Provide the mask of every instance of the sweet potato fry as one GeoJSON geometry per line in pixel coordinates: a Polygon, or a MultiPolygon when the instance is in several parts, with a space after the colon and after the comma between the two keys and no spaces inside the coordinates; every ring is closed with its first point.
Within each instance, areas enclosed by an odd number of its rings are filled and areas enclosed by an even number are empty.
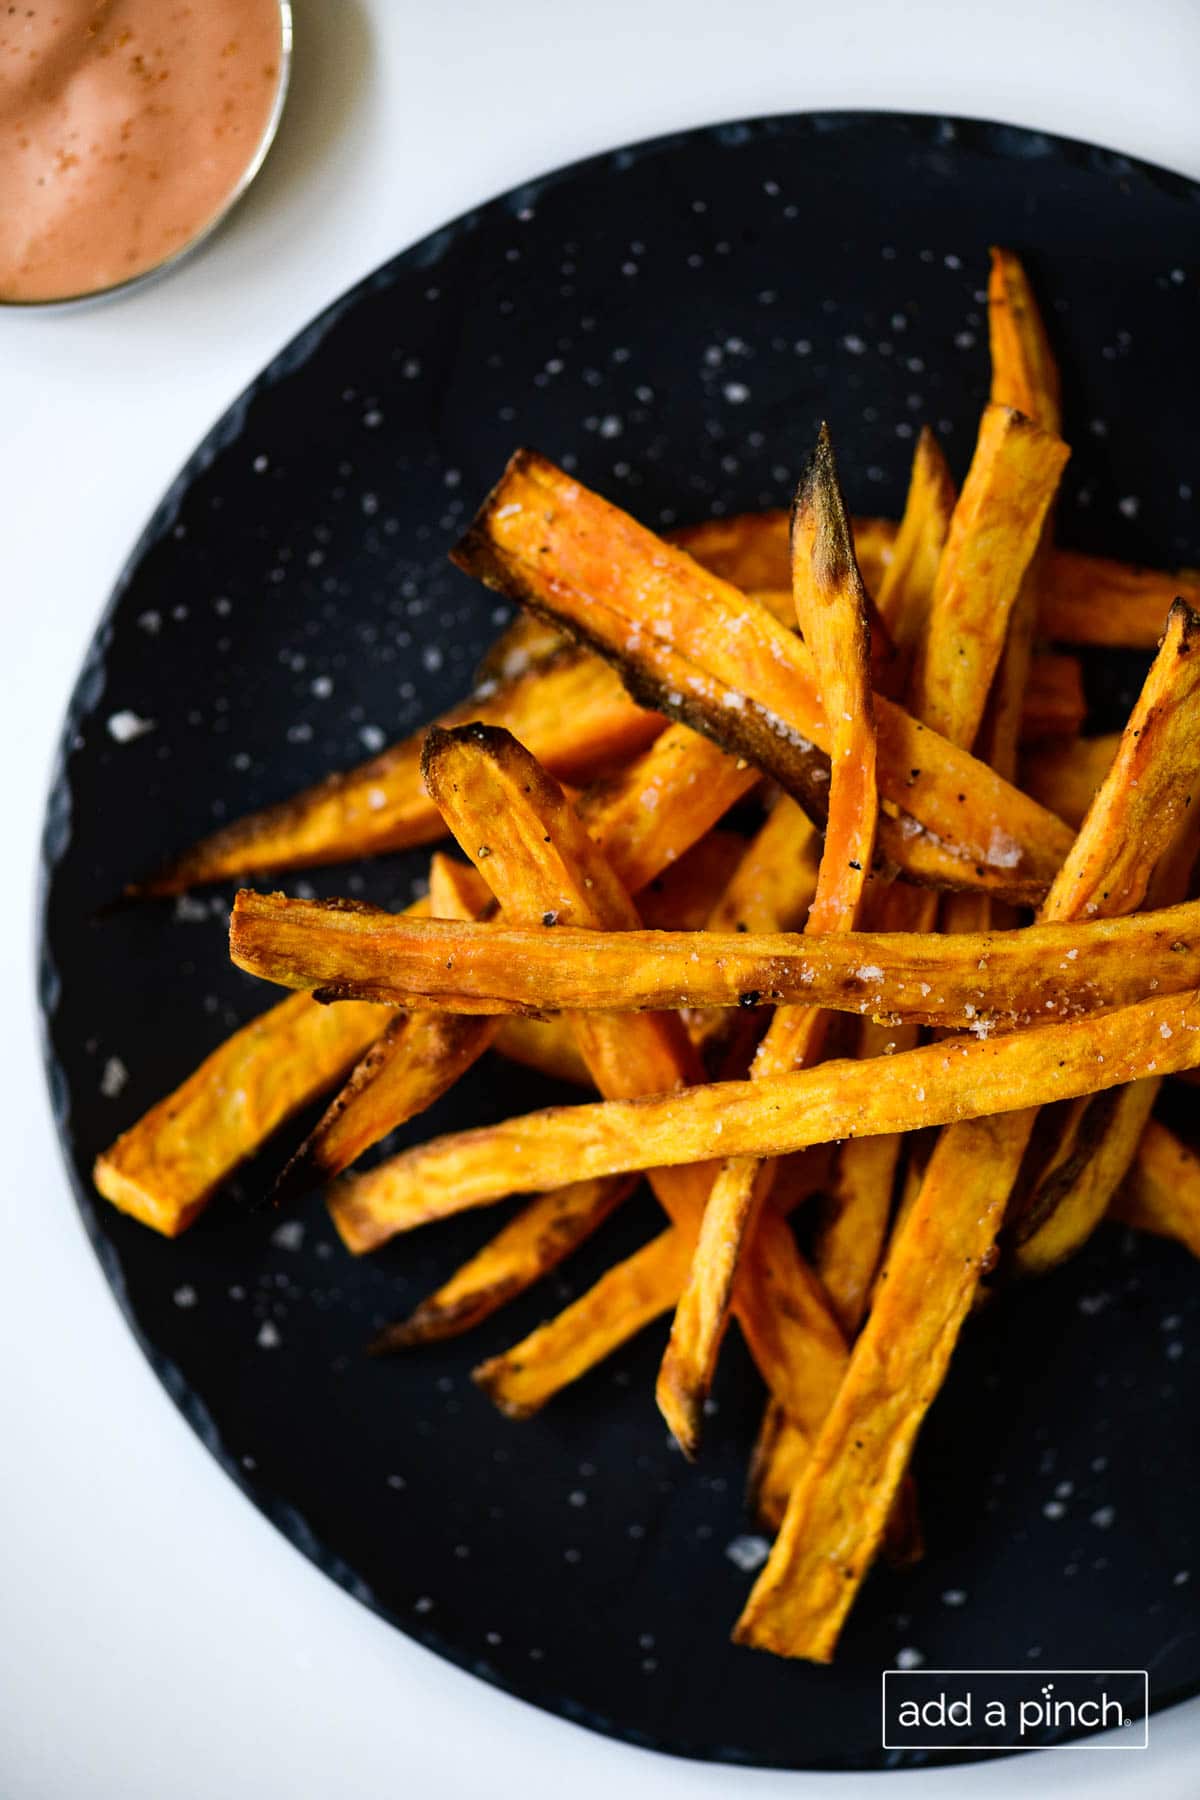
{"type": "MultiPolygon", "coordinates": [[[[1162,1084],[1162,1077],[1153,1077],[1090,1104],[1078,1129],[1077,1146],[1062,1167],[1055,1169],[1026,1202],[1010,1233],[1015,1241],[1014,1265],[1020,1273],[1039,1274],[1079,1250],[1106,1212],[1109,1202],[1130,1168],[1162,1084]]],[[[1147,896],[1151,905],[1177,899],[1188,890],[1200,843],[1200,796],[1193,787],[1179,827],[1153,871],[1147,896]]],[[[1193,781],[1200,785],[1200,753],[1188,749],[1187,733],[1172,710],[1173,695],[1160,691],[1158,708],[1141,723],[1138,750],[1154,759],[1160,731],[1169,739],[1165,754],[1171,774],[1162,776],[1163,761],[1151,765],[1150,784],[1158,777],[1162,785],[1186,783],[1189,765],[1193,781]]],[[[1150,988],[1158,977],[1149,977],[1150,988]]]]}
{"type": "Polygon", "coordinates": [[[926,629],[916,652],[910,694],[912,709],[934,729],[964,748],[973,744],[983,713],[987,691],[1003,650],[1010,613],[1035,550],[1069,452],[1060,440],[1011,408],[990,404],[984,412],[974,457],[955,510],[932,597],[926,629]]]}
{"type": "Polygon", "coordinates": [[[1122,735],[1118,732],[1061,743],[1036,745],[1027,751],[1021,759],[1021,785],[1045,806],[1073,826],[1081,823],[1096,792],[1110,769],[1122,735]]]}
{"type": "MultiPolygon", "coordinates": [[[[896,1198],[898,1170],[902,1169],[906,1182],[913,1165],[911,1136],[897,1132],[875,1138],[853,1138],[837,1147],[834,1177],[824,1189],[824,1213],[811,1250],[814,1269],[829,1295],[839,1318],[852,1338],[869,1306],[890,1230],[894,1231],[903,1206],[904,1184],[896,1198]]],[[[922,1038],[917,1026],[882,1026],[864,1020],[859,1048],[859,1058],[904,1053],[918,1046],[922,1038]]],[[[927,924],[932,928],[936,916],[931,906],[927,924]]],[[[897,898],[909,898],[903,890],[892,890],[897,898]]]]}
{"type": "MultiPolygon", "coordinates": [[[[848,1141],[842,1148],[831,1187],[828,1206],[812,1251],[813,1265],[845,1334],[852,1341],[865,1313],[886,1235],[901,1144],[896,1133],[848,1141]]],[[[860,1060],[882,1055],[886,1044],[894,1042],[894,1032],[865,1021],[860,1060]]]]}
{"type": "MultiPolygon", "coordinates": [[[[790,594],[790,511],[784,507],[767,511],[711,519],[673,531],[668,539],[714,576],[743,591],[778,590],[790,594]]],[[[878,521],[890,549],[896,528],[888,521],[878,521]]]]}
{"type": "MultiPolygon", "coordinates": [[[[809,657],[797,638],[756,605],[540,458],[519,452],[454,556],[461,566],[538,612],[550,615],[626,669],[643,695],[773,774],[809,808],[824,768],[811,743],[828,750],[830,739],[809,657]]],[[[1040,808],[881,696],[876,696],[880,793],[909,818],[892,817],[881,824],[880,850],[899,867],[949,885],[998,888],[1019,898],[1041,889],[1069,846],[1069,832],[1040,808]]]]}
{"type": "Polygon", "coordinates": [[[1063,644],[1153,649],[1161,637],[1169,609],[1177,597],[1200,610],[1200,572],[1188,569],[1162,572],[1126,566],[1104,558],[1058,549],[1050,559],[1046,586],[1041,599],[1038,624],[1041,636],[1063,644]]]}
{"type": "MultiPolygon", "coordinates": [[[[698,1450],[703,1413],[743,1259],[751,1257],[755,1225],[774,1170],[755,1158],[731,1158],[721,1165],[701,1225],[688,1276],[676,1308],[670,1339],[660,1367],[656,1390],[659,1407],[685,1453],[693,1457],[698,1450]]],[[[820,1411],[806,1423],[814,1424],[832,1399],[845,1357],[841,1355],[823,1388],[820,1411]]],[[[787,1409],[794,1418],[797,1410],[794,1404],[787,1409]]],[[[813,1277],[814,1294],[820,1290],[813,1277]]]]}
{"type": "MultiPolygon", "coordinates": [[[[789,1496],[806,1458],[811,1452],[812,1440],[772,1399],[767,1405],[748,1471],[746,1501],[767,1534],[774,1535],[781,1526],[789,1496]]],[[[883,1548],[884,1559],[894,1568],[908,1568],[922,1559],[924,1548],[916,1502],[916,1486],[909,1477],[901,1486],[886,1529],[883,1548]]]]}
{"type": "Polygon", "coordinates": [[[1075,1148],[1039,1187],[1015,1228],[1014,1269],[1025,1276],[1042,1274],[1078,1250],[1107,1210],[1110,1201],[1133,1164],[1161,1083],[1151,1078],[1099,1097],[1088,1106],[1081,1120],[1075,1148]]]}
{"type": "MultiPolygon", "coordinates": [[[[985,700],[983,717],[973,744],[977,754],[1008,781],[1016,781],[1020,745],[1055,735],[1071,736],[1081,729],[1087,711],[1080,666],[1077,658],[1054,652],[1035,653],[1036,610],[1046,565],[1047,547],[1054,526],[1052,510],[1043,521],[1040,540],[1028,564],[1010,614],[999,662],[985,700]]],[[[992,902],[989,896],[980,896],[972,913],[969,905],[964,909],[973,926],[985,927],[992,919],[992,902]]]]}
{"type": "Polygon", "coordinates": [[[893,1224],[893,1237],[897,1234],[918,1197],[937,1137],[934,1132],[924,1132],[920,1138],[909,1140],[908,1152],[897,1198],[896,1215],[893,1224]]]}
{"type": "Polygon", "coordinates": [[[782,1217],[789,1217],[800,1206],[826,1190],[834,1167],[834,1153],[831,1145],[812,1146],[796,1154],[779,1159],[776,1177],[772,1184],[769,1202],[771,1209],[782,1217]]]}
{"type": "Polygon", "coordinates": [[[1184,897],[1193,893],[1200,859],[1200,805],[1195,805],[1195,792],[1193,788],[1193,804],[1182,809],[1178,828],[1160,857],[1147,888],[1145,904],[1150,910],[1181,902],[1184,897]]]}
{"type": "Polygon", "coordinates": [[[719,899],[710,910],[705,922],[707,930],[718,933],[757,933],[796,930],[803,924],[815,894],[820,841],[813,825],[796,802],[781,793],[754,839],[746,846],[719,899]]]}
{"type": "Polygon", "coordinates": [[[873,696],[870,681],[870,637],[865,590],[854,557],[854,550],[827,426],[822,426],[815,453],[798,489],[793,511],[792,571],[797,620],[816,667],[829,740],[830,768],[829,812],[809,926],[816,932],[852,929],[868,883],[878,818],[873,696]]]}
{"type": "MultiPolygon", "coordinates": [[[[540,918],[546,927],[575,923],[586,928],[637,926],[637,911],[561,790],[529,754],[507,734],[474,725],[454,733],[431,732],[423,759],[425,780],[450,829],[484,875],[509,917],[540,918]]],[[[771,1255],[751,1260],[734,1300],[747,1341],[769,1383],[789,1405],[800,1404],[789,1363],[789,1339],[800,1329],[819,1341],[809,1351],[809,1364],[820,1349],[821,1303],[803,1269],[785,1224],[774,1217],[764,1231],[771,1255]],[[775,1292],[785,1294],[789,1309],[780,1317],[775,1292]]],[[[657,1012],[617,1018],[600,1014],[579,1015],[574,1022],[580,1049],[602,1095],[622,1096],[659,1092],[700,1079],[699,1061],[677,1014],[657,1012]]],[[[650,1181],[673,1222],[693,1236],[698,1229],[711,1180],[711,1170],[651,1170],[650,1181]]],[[[805,1371],[805,1396],[812,1381],[811,1368],[805,1371]]]]}
{"type": "Polygon", "coordinates": [[[240,968],[269,980],[350,997],[487,1015],[513,1011],[623,1012],[699,1007],[811,1004],[894,1021],[985,1031],[1131,1001],[1157,979],[1163,992],[1180,992],[1200,981],[1200,901],[1128,917],[946,936],[927,931],[830,933],[594,932],[559,924],[553,929],[418,919],[244,890],[237,895],[231,919],[231,955],[240,968]]]}
{"type": "Polygon", "coordinates": [[[478,1366],[473,1377],[500,1410],[513,1419],[528,1418],[566,1385],[576,1380],[673,1305],[690,1259],[690,1240],[670,1226],[637,1252],[612,1267],[579,1299],[512,1348],[478,1366]]]}
{"type": "Polygon", "coordinates": [[[955,504],[954,486],[945,459],[929,426],[924,426],[917,440],[904,512],[892,552],[875,597],[878,609],[901,656],[910,660],[921,638],[955,504]]]}
{"type": "Polygon", "coordinates": [[[1196,789],[1200,712],[1200,617],[1179,600],[1173,604],[1159,649],[1103,784],[1084,823],[1063,874],[1072,880],[1069,916],[1085,917],[1131,911],[1142,903],[1159,854],[1164,854],[1187,820],[1196,789]],[[1115,847],[1102,822],[1104,796],[1114,789],[1127,795],[1124,810],[1125,842],[1115,847]],[[1153,860],[1147,860],[1150,845],[1157,847],[1153,860]]]}
{"type": "MultiPolygon", "coordinates": [[[[1161,1060],[1187,1014],[1200,1026],[1200,994],[1184,1002],[1179,1020],[1158,1018],[1142,1043],[1142,1066],[1110,1083],[1109,1057],[1118,1047],[1093,1041],[1091,1080],[1037,1096],[1023,1094],[1011,1108],[992,1107],[940,1136],[915,1202],[894,1239],[875,1300],[831,1412],[794,1489],[780,1534],[735,1630],[736,1641],[788,1655],[826,1661],[871,1559],[925,1413],[940,1384],[1000,1224],[1035,1121],[1033,1106],[1168,1072],[1161,1060]]],[[[1180,605],[1173,609],[1168,632],[1131,718],[1113,765],[1045,902],[1042,916],[1052,920],[1106,915],[1138,905],[1160,855],[1170,844],[1191,789],[1192,769],[1174,737],[1180,711],[1186,711],[1199,622],[1180,605]]],[[[1022,1041],[1034,1051],[1051,1035],[1127,1023],[1136,1031],[1150,1021],[1145,1002],[1085,1021],[1028,1033],[1022,1041]]],[[[911,1064],[927,1051],[891,1060],[911,1064]]],[[[1196,1066],[1197,1057],[1184,1055],[1179,1066],[1196,1066]]]]}
{"type": "MultiPolygon", "coordinates": [[[[877,1280],[898,1164],[907,1139],[901,1133],[850,1139],[838,1151],[833,1182],[825,1197],[831,1211],[812,1248],[813,1266],[849,1339],[853,1340],[877,1280]]],[[[812,1443],[789,1423],[772,1417],[770,1404],[755,1448],[749,1494],[761,1496],[761,1518],[773,1535],[780,1528],[790,1492],[812,1443]]],[[[885,1531],[884,1556],[894,1566],[907,1566],[924,1554],[911,1476],[901,1486],[885,1531]]]]}
{"type": "MultiPolygon", "coordinates": [[[[1041,598],[1046,586],[1055,515],[1052,505],[1043,520],[1039,542],[1028,564],[1010,616],[1002,654],[991,690],[979,747],[985,759],[1008,780],[1015,779],[1019,742],[1054,733],[1073,734],[1082,724],[1085,708],[1079,666],[1062,665],[1059,674],[1067,680],[1066,690],[1048,685],[1045,678],[1053,664],[1039,668],[1040,686],[1035,686],[1033,649],[1041,598]],[[1075,720],[1060,721],[1049,708],[1039,720],[1038,702],[1060,701],[1073,700],[1078,708],[1075,720]],[[1068,684],[1073,671],[1074,689],[1068,684]]],[[[989,342],[992,362],[991,403],[1014,408],[1049,434],[1061,434],[1060,379],[1043,321],[1022,264],[1010,251],[992,248],[988,295],[989,342]]],[[[977,914],[977,924],[988,924],[989,918],[977,914]]]]}
{"type": "Polygon", "coordinates": [[[768,1400],[748,1470],[746,1495],[747,1505],[765,1530],[772,1536],[778,1531],[785,1515],[788,1498],[805,1462],[811,1453],[812,1439],[790,1420],[782,1408],[773,1400],[768,1400]]]}
{"type": "MultiPolygon", "coordinates": [[[[886,1238],[896,1172],[904,1141],[899,1133],[849,1141],[838,1151],[836,1173],[826,1195],[824,1221],[812,1249],[813,1265],[848,1336],[852,1338],[861,1323],[886,1238]]],[[[925,427],[918,441],[906,505],[893,557],[880,596],[880,605],[908,662],[924,634],[956,497],[949,471],[932,435],[925,427]]],[[[929,932],[936,921],[936,896],[894,884],[873,894],[864,919],[873,929],[929,932]]],[[[915,1048],[920,1038],[915,1026],[883,1026],[864,1019],[859,1038],[859,1057],[915,1048]]],[[[783,1480],[794,1478],[796,1447],[786,1432],[778,1434],[774,1450],[764,1447],[764,1455],[781,1461],[782,1469],[765,1468],[762,1478],[764,1489],[780,1495],[783,1480]]],[[[974,900],[985,908],[988,902],[977,895],[974,900]]]]}
{"type": "Polygon", "coordinates": [[[1009,249],[991,248],[988,299],[989,344],[992,364],[991,402],[1019,411],[1048,433],[1058,434],[1061,430],[1061,385],[1059,372],[1028,277],[1020,260],[1009,249]]]}
{"type": "Polygon", "coordinates": [[[793,1488],[775,1546],[735,1629],[735,1641],[781,1654],[828,1661],[844,1616],[881,1538],[884,1508],[889,1508],[916,1436],[913,1413],[922,1414],[937,1390],[966,1309],[962,1296],[973,1294],[980,1259],[981,1217],[998,1225],[997,1160],[1007,1160],[1008,1119],[985,1118],[972,1127],[983,1155],[969,1165],[956,1156],[957,1204],[935,1218],[923,1201],[936,1184],[936,1164],[956,1149],[952,1136],[942,1135],[921,1193],[889,1258],[886,1273],[833,1408],[793,1488]],[[929,1270],[952,1266],[960,1278],[954,1283],[931,1280],[929,1270]],[[996,1159],[987,1155],[986,1134],[999,1130],[996,1159]],[[913,1302],[921,1258],[920,1304],[913,1302]]]}
{"type": "Polygon", "coordinates": [[[524,746],[502,729],[476,724],[450,731],[434,728],[427,734],[422,771],[428,789],[450,831],[495,895],[505,921],[514,926],[591,930],[604,918],[618,921],[617,928],[639,925],[638,915],[627,890],[583,824],[571,800],[524,746]]]}
{"type": "Polygon", "coordinates": [[[728,810],[751,791],[760,779],[756,769],[681,725],[673,724],[639,757],[618,774],[589,788],[579,799],[578,812],[624,888],[635,894],[694,845],[728,810]]]}
{"type": "MultiPolygon", "coordinates": [[[[820,841],[810,820],[791,797],[780,793],[761,828],[751,841],[706,922],[712,932],[756,933],[794,930],[803,926],[815,893],[820,841]]],[[[718,1009],[694,1011],[687,1020],[690,1033],[710,1068],[740,1074],[746,1072],[764,1021],[718,1009]]]]}
{"type": "MultiPolygon", "coordinates": [[[[871,516],[857,516],[852,521],[855,559],[868,594],[875,600],[891,561],[897,529],[893,521],[871,516]]],[[[727,577],[736,588],[744,585],[735,576],[731,574],[727,577]]]]}
{"type": "Polygon", "coordinates": [[[919,1196],[933,1148],[937,1141],[937,1133],[930,1132],[923,1135],[923,1154],[916,1154],[916,1144],[921,1142],[910,1135],[907,1141],[907,1151],[899,1181],[894,1213],[885,1241],[885,1249],[872,1286],[870,1302],[872,1306],[885,1279],[888,1255],[899,1241],[906,1222],[919,1196]]]}
{"type": "MultiPolygon", "coordinates": [[[[99,1192],[114,1204],[169,1236],[179,1235],[198,1216],[221,1183],[262,1145],[288,1117],[325,1093],[395,1018],[391,1007],[349,1007],[341,1018],[322,1018],[319,1005],[301,1006],[297,994],[233,1033],[175,1091],[153,1107],[95,1162],[94,1179],[99,1192]]],[[[408,916],[424,916],[429,907],[423,898],[408,909],[408,916]]]]}
{"type": "MultiPolygon", "coordinates": [[[[403,849],[435,841],[444,834],[440,818],[421,786],[419,770],[423,730],[354,769],[334,776],[286,800],[228,824],[127,890],[132,897],[168,896],[191,886],[244,874],[275,872],[403,849]]],[[[535,663],[489,692],[492,682],[443,717],[446,724],[478,720],[506,726],[528,744],[564,779],[578,780],[647,746],[665,722],[634,704],[611,671],[602,679],[595,660],[567,647],[546,663],[535,663]]]]}
{"type": "MultiPolygon", "coordinates": [[[[488,1018],[467,1019],[433,1011],[394,1015],[384,1032],[370,1046],[328,1108],[284,1168],[272,1193],[275,1203],[282,1206],[334,1178],[399,1125],[429,1108],[483,1054],[496,1035],[498,1021],[488,1018]]],[[[490,892],[474,871],[436,853],[431,862],[429,902],[437,917],[462,920],[477,919],[492,903],[490,892]]]]}
{"type": "Polygon", "coordinates": [[[1077,1144],[1080,1126],[1094,1104],[1111,1104],[1112,1092],[1104,1095],[1083,1097],[1043,1109],[1039,1115],[1022,1165],[1020,1191],[1014,1189],[1007,1215],[1010,1224],[1026,1200],[1027,1194],[1035,1190],[1038,1184],[1053,1177],[1056,1170],[1073,1154],[1077,1144]]]}
{"type": "Polygon", "coordinates": [[[510,1015],[501,1020],[493,1047],[504,1057],[560,1081],[590,1088],[592,1083],[566,1018],[553,1016],[547,1019],[510,1015]]]}
{"type": "Polygon", "coordinates": [[[179,1088],[155,1105],[96,1160],[93,1177],[100,1193],[117,1207],[166,1236],[176,1237],[194,1221],[221,1183],[289,1117],[336,1082],[392,1017],[390,1010],[361,1004],[326,1009],[297,993],[225,1039],[179,1088]]]}
{"type": "Polygon", "coordinates": [[[430,1107],[483,1054],[495,1036],[496,1020],[427,1011],[394,1015],[383,1034],[375,1039],[329,1107],[282,1171],[271,1196],[276,1205],[287,1205],[333,1178],[402,1123],[430,1107]]]}
{"type": "MultiPolygon", "coordinates": [[[[1022,1200],[1016,1218],[1010,1206],[1008,1235],[1014,1245],[1012,1264],[1019,1273],[1039,1274],[1075,1252],[1090,1235],[1128,1171],[1161,1086],[1157,1077],[1071,1107],[1059,1148],[1022,1200]]],[[[1200,763],[1188,750],[1188,714],[1196,709],[1185,666],[1160,660],[1155,666],[1141,704],[1116,754],[1126,753],[1133,738],[1140,758],[1152,762],[1151,787],[1142,804],[1153,808],[1162,783],[1178,804],[1189,765],[1194,779],[1200,772],[1200,763]]],[[[1195,794],[1184,793],[1178,826],[1152,872],[1146,898],[1152,907],[1177,902],[1187,892],[1200,840],[1200,808],[1192,804],[1195,794]]],[[[1172,612],[1168,636],[1184,614],[1182,605],[1172,612]]],[[[1187,658],[1186,640],[1181,636],[1178,656],[1187,658]]],[[[1152,989],[1158,977],[1147,974],[1147,987],[1152,989]]],[[[1133,784],[1140,787],[1143,777],[1132,775],[1133,784]]]]}
{"type": "Polygon", "coordinates": [[[869,1063],[838,1061],[768,1081],[715,1083],[642,1100],[552,1108],[495,1125],[451,1135],[401,1153],[365,1175],[345,1177],[332,1193],[331,1210],[344,1241],[355,1253],[375,1248],[396,1232],[519,1192],[542,1191],[561,1184],[564,1174],[576,1179],[710,1159],[715,1151],[766,1158],[851,1136],[911,1130],[1036,1106],[1200,1064],[1200,1004],[1193,995],[1163,996],[1056,1024],[991,1038],[947,1041],[869,1063]]]}
{"type": "Polygon", "coordinates": [[[747,848],[746,839],[733,831],[710,830],[693,847],[639,890],[638,911],[647,929],[701,931],[741,865],[747,848]]]}
{"type": "MultiPolygon", "coordinates": [[[[527,1204],[494,1238],[433,1293],[426,1297],[407,1320],[388,1326],[370,1346],[378,1354],[459,1335],[479,1323],[554,1268],[599,1227],[636,1187],[638,1177],[618,1177],[574,1184],[539,1196],[527,1204]]],[[[667,1257],[663,1267],[674,1266],[667,1257]]]]}
{"type": "Polygon", "coordinates": [[[1063,653],[1040,652],[1029,657],[1018,715],[1019,729],[1015,740],[1021,745],[1034,745],[1047,738],[1074,738],[1082,728],[1087,712],[1081,665],[1077,657],[1063,653]]]}
{"type": "MultiPolygon", "coordinates": [[[[841,1321],[851,1336],[861,1322],[886,1240],[897,1167],[904,1147],[903,1134],[891,1134],[876,1138],[851,1139],[838,1148],[836,1177],[827,1185],[825,1222],[812,1247],[813,1265],[841,1321]],[[856,1297],[867,1283],[861,1302],[856,1297]]],[[[907,933],[932,933],[937,914],[937,895],[897,884],[872,897],[869,917],[884,928],[900,927],[907,933]]],[[[916,1048],[921,1038],[918,1026],[863,1018],[859,1043],[859,1058],[900,1053],[916,1048]]],[[[970,1021],[976,1030],[983,1029],[977,1019],[970,1021]]]]}
{"type": "Polygon", "coordinates": [[[1200,1157],[1159,1121],[1151,1119],[1145,1128],[1137,1155],[1123,1185],[1110,1204],[1109,1216],[1138,1229],[1177,1240],[1195,1256],[1200,1258],[1200,1157]]]}
{"type": "MultiPolygon", "coordinates": [[[[852,930],[862,904],[872,863],[878,811],[867,610],[827,428],[822,426],[816,450],[797,492],[792,525],[793,584],[798,622],[814,658],[830,728],[831,775],[828,824],[806,931],[817,934],[852,930]]],[[[658,1381],[660,1406],[674,1422],[678,1439],[691,1454],[698,1445],[704,1403],[712,1382],[740,1260],[775,1170],[742,1157],[723,1163],[705,1210],[688,1281],[678,1305],[658,1381]]],[[[818,1006],[778,1007],[751,1068],[754,1080],[817,1062],[823,1050],[826,1016],[818,1006]]]]}

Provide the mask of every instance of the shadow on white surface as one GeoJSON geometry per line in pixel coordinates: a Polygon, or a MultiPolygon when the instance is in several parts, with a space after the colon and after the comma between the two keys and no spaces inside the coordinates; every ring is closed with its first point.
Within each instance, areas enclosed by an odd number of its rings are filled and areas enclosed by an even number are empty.
{"type": "Polygon", "coordinates": [[[240,208],[245,223],[254,227],[284,206],[297,206],[302,218],[313,205],[312,190],[329,168],[337,146],[352,130],[356,113],[367,104],[378,83],[379,70],[370,20],[359,0],[293,0],[294,35],[291,86],[274,148],[240,208]]]}

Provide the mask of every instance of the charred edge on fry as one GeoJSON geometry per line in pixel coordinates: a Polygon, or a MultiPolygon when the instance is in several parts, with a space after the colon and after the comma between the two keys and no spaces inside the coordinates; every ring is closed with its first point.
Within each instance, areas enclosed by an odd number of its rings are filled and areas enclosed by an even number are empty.
{"type": "Polygon", "coordinates": [[[791,515],[791,531],[794,544],[797,531],[810,522],[812,530],[812,573],[818,586],[826,590],[840,588],[850,581],[857,589],[865,612],[865,598],[855,556],[850,525],[838,476],[831,435],[827,422],[822,422],[816,444],[805,466],[793,500],[791,515]]]}

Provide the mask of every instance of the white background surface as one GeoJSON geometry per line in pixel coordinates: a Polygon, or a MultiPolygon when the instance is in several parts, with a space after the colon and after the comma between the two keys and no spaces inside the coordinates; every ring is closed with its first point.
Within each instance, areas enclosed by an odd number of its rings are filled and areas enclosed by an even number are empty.
{"type": "Polygon", "coordinates": [[[51,1132],[35,1040],[30,950],[36,834],[58,721],[92,625],[120,563],[162,489],[201,434],[271,354],[325,302],[393,251],[494,191],[582,154],[680,126],[799,107],[876,106],[996,117],[1097,140],[1200,176],[1195,94],[1200,67],[1200,10],[1192,0],[842,0],[818,6],[807,0],[613,0],[585,8],[565,0],[298,0],[295,88],[275,152],[240,214],[203,256],[163,283],[113,306],[65,316],[0,316],[0,605],[7,636],[0,721],[6,845],[0,941],[7,1020],[0,1047],[4,1143],[0,1276],[0,1794],[4,1800],[202,1800],[380,1794],[558,1796],[710,1796],[1011,1795],[1018,1793],[1194,1795],[1200,1782],[1200,1706],[1186,1706],[1154,1722],[1149,1755],[1069,1751],[938,1776],[800,1777],[700,1767],[637,1753],[540,1714],[440,1663],[376,1620],[307,1565],[233,1489],[173,1410],[129,1337],[78,1224],[51,1132]]]}

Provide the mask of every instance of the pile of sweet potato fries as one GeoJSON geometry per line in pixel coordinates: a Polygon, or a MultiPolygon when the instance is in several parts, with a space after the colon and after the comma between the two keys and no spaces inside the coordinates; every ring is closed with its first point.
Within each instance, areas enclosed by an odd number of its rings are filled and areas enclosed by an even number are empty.
{"type": "Polygon", "coordinates": [[[1200,1160],[1151,1113],[1162,1081],[1200,1066],[1200,901],[1189,899],[1200,809],[1200,578],[1133,569],[1053,547],[1055,496],[1065,464],[1057,368],[1022,264],[996,250],[988,290],[992,388],[960,493],[930,432],[920,436],[901,522],[847,517],[828,431],[822,430],[790,511],[704,523],[664,540],[536,454],[516,454],[453,559],[522,608],[465,702],[418,737],[213,835],[130,891],[155,896],[248,873],[261,876],[454,838],[467,862],[434,852],[427,896],[403,913],[243,890],[233,906],[230,953],[239,966],[296,992],[238,1032],[97,1160],[96,1184],[112,1202],[168,1236],[187,1228],[230,1172],[301,1106],[342,1083],[279,1182],[281,1200],[333,1181],[328,1206],[344,1245],[359,1255],[420,1224],[521,1192],[535,1197],[375,1348],[397,1349],[467,1330],[547,1273],[648,1179],[666,1215],[661,1233],[476,1377],[506,1414],[526,1417],[659,1315],[674,1315],[656,1395],[675,1438],[694,1456],[727,1323],[736,1318],[770,1396],[752,1466],[752,1503],[775,1541],[735,1629],[739,1643],[825,1661],[877,1549],[902,1560],[921,1552],[909,1464],[919,1428],[985,1277],[1039,1274],[1073,1254],[1106,1214],[1200,1250],[1200,1160]],[[358,1173],[343,1173],[391,1130],[429,1106],[489,1049],[596,1091],[601,1098],[435,1139],[358,1173]],[[1077,645],[1158,647],[1124,733],[1085,740],[1077,645]]]}

